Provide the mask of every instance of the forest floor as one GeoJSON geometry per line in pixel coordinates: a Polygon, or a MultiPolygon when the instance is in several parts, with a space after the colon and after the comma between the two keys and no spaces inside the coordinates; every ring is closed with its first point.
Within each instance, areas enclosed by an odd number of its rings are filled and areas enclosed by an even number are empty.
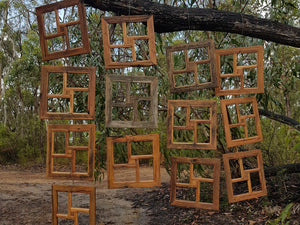
{"type": "MultiPolygon", "coordinates": [[[[162,183],[161,187],[147,188],[117,189],[108,189],[106,177],[100,183],[77,181],[67,181],[48,179],[45,178],[45,167],[37,165],[26,168],[14,165],[6,166],[0,166],[0,225],[36,225],[51,224],[51,194],[52,184],[96,186],[96,225],[126,225],[130,224],[145,225],[151,225],[216,224],[268,224],[283,215],[282,211],[290,202],[294,203],[289,216],[290,225],[300,225],[300,174],[280,175],[267,179],[267,184],[268,196],[256,199],[230,204],[227,201],[225,188],[221,186],[220,195],[220,210],[216,211],[176,207],[169,204],[170,188],[169,184],[170,178],[165,169],[161,168],[161,177],[162,183]]],[[[78,198],[78,204],[86,204],[86,200],[78,198]]],[[[150,168],[141,168],[147,172],[150,168]]],[[[59,224],[74,224],[69,222],[59,224]]],[[[221,185],[225,182],[221,178],[221,185]]],[[[272,224],[286,224],[277,222],[272,224]]],[[[86,221],[81,224],[88,224],[86,221]]],[[[126,172],[123,177],[126,178],[126,172]]]]}

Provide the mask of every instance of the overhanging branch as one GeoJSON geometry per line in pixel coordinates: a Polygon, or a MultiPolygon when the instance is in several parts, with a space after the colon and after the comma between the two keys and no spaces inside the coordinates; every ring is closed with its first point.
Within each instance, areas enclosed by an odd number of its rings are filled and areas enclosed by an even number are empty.
{"type": "Polygon", "coordinates": [[[253,16],[240,13],[211,9],[188,8],[176,7],[157,3],[146,0],[83,0],[88,5],[103,11],[111,11],[121,15],[139,15],[143,14],[150,15],[154,15],[155,28],[155,32],[164,33],[185,30],[199,30],[214,31],[234,33],[287,45],[296,47],[300,47],[300,28],[294,27],[288,25],[265,19],[258,18],[253,16]]]}
{"type": "Polygon", "coordinates": [[[287,117],[283,115],[276,114],[272,112],[266,110],[260,109],[259,110],[259,114],[267,117],[278,122],[288,125],[300,131],[300,122],[297,121],[291,118],[287,117]]]}

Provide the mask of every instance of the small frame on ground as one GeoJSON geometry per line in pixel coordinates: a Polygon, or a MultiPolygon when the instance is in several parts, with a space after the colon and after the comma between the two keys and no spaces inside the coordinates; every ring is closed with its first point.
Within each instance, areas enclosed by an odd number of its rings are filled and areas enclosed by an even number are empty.
{"type": "Polygon", "coordinates": [[[74,180],[94,180],[94,167],[95,145],[95,124],[89,124],[87,125],[48,125],[47,144],[47,163],[46,172],[47,178],[71,179],[74,180]]]}
{"type": "Polygon", "coordinates": [[[205,41],[203,42],[184,44],[170,46],[166,48],[166,54],[168,74],[169,86],[171,92],[185,92],[204,89],[207,88],[214,88],[217,86],[216,67],[214,52],[215,47],[213,41],[205,41]]]}
{"type": "Polygon", "coordinates": [[[103,41],[105,65],[106,69],[122,68],[136,66],[147,66],[156,65],[156,51],[154,29],[153,20],[153,16],[143,15],[137,15],[135,16],[126,16],[104,17],[101,19],[102,23],[103,41]]]}
{"type": "Polygon", "coordinates": [[[108,188],[125,188],[127,187],[132,188],[147,187],[160,186],[160,162],[159,139],[159,134],[150,134],[148,135],[143,135],[119,137],[106,137],[107,147],[107,164],[108,188]],[[142,164],[148,165],[142,168],[142,164]],[[126,174],[126,180],[124,180],[124,174],[126,174]]]}
{"type": "Polygon", "coordinates": [[[41,66],[41,95],[40,118],[45,119],[59,119],[82,120],[93,120],[95,117],[95,87],[96,67],[73,67],[51,66],[41,66]]]}
{"type": "Polygon", "coordinates": [[[105,113],[105,121],[106,127],[117,128],[157,128],[158,106],[157,91],[158,81],[158,77],[140,76],[123,76],[111,75],[106,77],[106,90],[105,113]]]}
{"type": "Polygon", "coordinates": [[[219,193],[220,171],[220,159],[208,158],[195,158],[175,157],[171,157],[171,180],[170,197],[171,205],[183,207],[193,208],[197,208],[213,210],[219,210],[219,193]]]}
{"type": "Polygon", "coordinates": [[[90,52],[90,48],[88,34],[84,4],[81,0],[69,0],[67,1],[63,1],[46,5],[36,8],[37,19],[38,25],[42,56],[42,60],[50,60],[88,53],[90,52]]]}
{"type": "Polygon", "coordinates": [[[216,149],[217,125],[217,105],[216,101],[212,100],[169,100],[168,104],[167,145],[168,148],[181,149],[199,149],[214,150],[216,149]]]}
{"type": "Polygon", "coordinates": [[[238,98],[221,100],[221,108],[226,141],[227,147],[231,147],[243,145],[253,143],[259,142],[263,140],[258,109],[257,104],[256,97],[248,97],[244,98],[238,98]]]}
{"type": "Polygon", "coordinates": [[[66,224],[68,222],[72,221],[72,224],[77,225],[85,225],[87,224],[92,225],[96,225],[96,188],[87,186],[76,186],[56,185],[52,185],[52,225],[66,224]]]}
{"type": "Polygon", "coordinates": [[[223,154],[223,158],[225,174],[226,184],[229,204],[230,203],[247,200],[267,195],[267,192],[263,166],[262,155],[260,150],[251,150],[253,151],[242,152],[223,154]]]}
{"type": "Polygon", "coordinates": [[[217,79],[218,84],[215,90],[216,96],[233,95],[239,95],[260,93],[264,93],[264,81],[263,58],[263,46],[255,46],[253,47],[243,47],[239,48],[225,49],[215,50],[216,63],[217,79]]]}

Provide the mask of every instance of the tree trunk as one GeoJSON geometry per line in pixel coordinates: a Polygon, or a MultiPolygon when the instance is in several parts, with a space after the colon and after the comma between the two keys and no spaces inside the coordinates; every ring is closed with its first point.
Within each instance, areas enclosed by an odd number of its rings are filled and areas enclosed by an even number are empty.
{"type": "MultiPolygon", "coordinates": [[[[3,54],[0,59],[1,60],[0,65],[0,100],[2,100],[5,95],[4,75],[3,70],[3,66],[2,62],[3,62],[5,56],[4,54],[4,44],[3,42],[5,34],[2,30],[2,32],[0,32],[0,50],[1,52],[2,50],[3,54]]],[[[3,10],[2,15],[3,23],[3,27],[7,27],[8,13],[8,7],[4,7],[3,10]]],[[[3,121],[2,121],[5,126],[7,122],[7,117],[6,106],[5,102],[3,100],[3,121]]]]}
{"type": "Polygon", "coordinates": [[[154,15],[155,28],[155,32],[163,33],[186,30],[199,30],[214,31],[234,33],[265,40],[296,47],[300,47],[300,28],[294,27],[269,20],[260,18],[245,14],[213,9],[175,7],[163,4],[152,2],[148,0],[84,0],[85,4],[104,11],[111,11],[123,15],[134,15],[149,14],[154,15]]]}

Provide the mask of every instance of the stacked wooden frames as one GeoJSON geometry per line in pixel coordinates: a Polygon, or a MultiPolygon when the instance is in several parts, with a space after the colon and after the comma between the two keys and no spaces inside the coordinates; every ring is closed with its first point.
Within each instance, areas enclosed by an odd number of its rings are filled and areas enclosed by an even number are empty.
{"type": "MultiPolygon", "coordinates": [[[[60,219],[65,220],[74,220],[74,225],[78,225],[83,223],[79,223],[79,214],[83,213],[89,215],[88,224],[91,225],[96,225],[96,209],[95,205],[96,195],[96,187],[79,186],[57,185],[52,185],[52,225],[58,225],[60,219]],[[86,195],[89,199],[88,208],[85,207],[83,208],[73,205],[73,199],[75,194],[81,194],[86,195]],[[67,201],[61,201],[59,197],[61,193],[65,193],[67,196],[67,201]]],[[[86,223],[88,221],[85,221],[85,225],[86,223]]],[[[82,198],[81,200],[80,202],[82,202],[82,198]]]]}
{"type": "Polygon", "coordinates": [[[90,48],[86,20],[86,15],[85,11],[84,4],[81,0],[68,0],[46,5],[36,8],[37,20],[38,24],[40,41],[42,56],[42,60],[51,60],[66,57],[82,54],[90,52],[90,48]],[[61,14],[64,13],[64,10],[75,10],[77,14],[77,18],[66,17],[66,21],[62,21],[61,14]],[[53,19],[57,22],[55,24],[51,24],[54,26],[52,30],[46,30],[46,26],[51,25],[47,24],[49,19],[53,19]],[[81,33],[80,39],[77,39],[71,34],[75,31],[81,33]]]}
{"type": "MultiPolygon", "coordinates": [[[[95,80],[96,68],[52,66],[42,66],[41,71],[41,95],[40,118],[44,119],[71,120],[95,120],[95,80]]],[[[42,60],[53,60],[88,53],[90,52],[85,10],[83,1],[79,0],[66,0],[36,8],[38,26],[42,56],[42,60]],[[65,16],[72,11],[72,16],[65,16]]],[[[53,178],[77,180],[94,180],[95,130],[95,124],[80,123],[82,125],[74,125],[72,121],[72,124],[47,125],[47,157],[46,172],[47,178],[53,178]],[[78,163],[80,157],[80,166],[78,163]],[[59,165],[63,162],[63,166],[59,165]]],[[[95,208],[96,210],[95,195],[96,187],[78,186],[52,185],[52,224],[56,225],[62,221],[73,220],[75,225],[86,223],[92,225],[96,225],[95,208]],[[83,194],[89,197],[88,209],[73,205],[74,194],[83,194]],[[80,222],[80,214],[89,214],[88,221],[80,222]],[[61,193],[66,193],[67,197],[67,201],[60,199],[61,193]],[[60,207],[59,203],[67,203],[60,207]]]]}
{"type": "MultiPolygon", "coordinates": [[[[142,135],[119,137],[106,137],[107,145],[107,162],[108,184],[108,188],[119,188],[130,187],[134,188],[141,187],[145,187],[160,186],[160,163],[159,140],[159,134],[149,134],[147,135],[142,135]],[[151,160],[153,169],[152,179],[147,178],[142,179],[140,172],[140,160],[151,160]],[[118,143],[122,143],[126,145],[125,149],[127,153],[126,159],[127,158],[126,162],[120,163],[116,163],[114,156],[115,148],[118,143]],[[121,180],[117,180],[117,171],[119,179],[122,174],[122,169],[127,169],[131,168],[134,169],[134,177],[131,181],[121,180]],[[150,154],[134,154],[132,147],[132,143],[137,143],[141,145],[141,148],[150,148],[150,154]]],[[[146,152],[144,151],[148,149],[141,149],[141,152],[146,152]]]]}
{"type": "MultiPolygon", "coordinates": [[[[255,97],[236,98],[232,98],[233,95],[245,95],[259,93],[263,93],[264,89],[263,78],[263,48],[260,46],[230,49],[214,50],[213,42],[207,42],[178,45],[167,47],[167,55],[169,84],[171,92],[185,92],[198,90],[206,88],[215,88],[215,92],[217,96],[231,95],[229,99],[221,100],[221,108],[226,140],[228,148],[262,141],[262,135],[257,104],[255,97]],[[199,83],[200,78],[197,66],[206,63],[210,64],[210,72],[206,69],[206,77],[209,77],[209,82],[199,83]],[[209,51],[208,57],[204,59],[200,57],[193,59],[193,53],[189,50],[203,47],[207,47],[209,51]],[[190,77],[191,83],[185,83],[190,77]]],[[[167,147],[178,149],[203,149],[212,150],[216,149],[216,102],[212,101],[200,101],[203,107],[209,105],[211,114],[210,119],[192,118],[192,110],[196,105],[197,100],[168,100],[168,116],[167,147]],[[197,123],[210,124],[210,133],[209,138],[204,139],[204,143],[197,142],[197,123]],[[190,139],[185,142],[175,140],[178,132],[185,132],[189,134],[190,139]],[[184,111],[186,116],[181,116],[184,111]]],[[[237,179],[231,179],[228,165],[225,165],[226,180],[230,202],[238,201],[265,195],[266,193],[264,176],[261,172],[262,168],[262,160],[257,150],[256,150],[258,167],[251,170],[241,169],[244,177],[237,179]],[[248,193],[242,195],[234,196],[232,190],[232,186],[237,185],[243,181],[248,182],[248,193]],[[250,173],[259,173],[259,180],[261,188],[260,192],[252,191],[250,173]]],[[[185,186],[194,185],[194,178],[190,175],[189,179],[191,183],[184,184],[176,182],[177,166],[179,162],[187,162],[195,159],[183,158],[179,159],[174,157],[172,158],[171,191],[171,203],[178,206],[206,208],[207,206],[200,204],[190,203],[181,200],[179,204],[176,198],[176,186],[185,186]]],[[[251,156],[253,151],[240,153],[232,153],[228,157],[236,157],[241,161],[243,157],[251,156]]],[[[227,154],[223,155],[224,164],[228,164],[227,154]]],[[[215,203],[214,206],[209,206],[208,209],[218,209],[215,203]]],[[[198,202],[197,189],[195,198],[198,202]]]]}
{"type": "MultiPolygon", "coordinates": [[[[95,86],[96,68],[79,67],[49,66],[41,66],[41,95],[40,118],[45,119],[72,120],[93,120],[95,117],[95,86]]],[[[46,5],[36,8],[38,24],[39,25],[40,39],[43,60],[52,60],[90,52],[84,4],[79,0],[70,0],[46,5]],[[52,41],[60,43],[61,49],[56,49],[52,52],[49,50],[53,45],[52,41]],[[75,12],[75,16],[71,18],[62,16],[71,10],[75,12]],[[73,36],[73,32],[80,30],[80,40],[75,40],[73,36]],[[51,31],[45,29],[48,27],[53,27],[51,31]],[[53,20],[55,24],[47,24],[53,20]],[[61,39],[61,44],[57,39],[61,39]],[[74,46],[76,42],[79,46],[74,46]]],[[[47,178],[80,179],[93,180],[94,171],[95,125],[48,125],[47,146],[47,178]],[[77,172],[76,157],[80,152],[87,154],[85,163],[87,168],[86,172],[77,172]],[[60,171],[56,169],[54,161],[69,161],[69,171],[60,171]],[[72,142],[78,137],[70,135],[73,133],[85,133],[85,144],[72,142]],[[59,153],[57,151],[56,134],[63,136],[62,141],[65,145],[60,147],[59,153]]]]}
{"type": "MultiPolygon", "coordinates": [[[[213,100],[168,100],[168,117],[167,140],[167,147],[176,149],[211,150],[215,150],[217,146],[217,102],[213,100]],[[186,134],[185,136],[191,138],[188,140],[180,140],[181,134],[186,134]]],[[[176,157],[172,157],[171,184],[171,204],[175,206],[200,208],[218,210],[219,206],[219,189],[220,159],[211,159],[176,157]],[[211,178],[195,177],[194,165],[198,166],[209,165],[214,168],[210,172],[211,178]],[[189,174],[188,182],[178,182],[177,173],[178,165],[183,163],[189,165],[185,172],[189,174]],[[204,184],[211,185],[211,191],[212,197],[210,203],[203,201],[200,196],[200,187],[204,184]],[[177,198],[178,189],[194,189],[193,195],[194,201],[190,201],[177,198]]],[[[169,86],[171,92],[186,92],[200,90],[208,88],[215,88],[217,83],[213,41],[206,41],[195,43],[178,45],[167,47],[166,53],[167,57],[169,86]]]]}
{"type": "MultiPolygon", "coordinates": [[[[105,113],[106,117],[105,124],[107,128],[119,128],[123,129],[128,128],[157,128],[158,107],[157,92],[158,81],[157,77],[141,76],[106,75],[106,90],[105,113]]],[[[160,165],[159,138],[159,134],[151,134],[147,135],[142,135],[118,137],[107,137],[107,158],[108,188],[141,187],[150,187],[160,185],[160,165]],[[143,180],[140,173],[140,161],[151,160],[153,167],[153,179],[149,179],[143,180]],[[114,156],[114,152],[117,149],[116,144],[125,144],[124,150],[126,154],[127,161],[119,163],[114,156]],[[149,142],[151,146],[151,154],[145,153],[147,149],[141,149],[140,153],[136,155],[132,151],[137,147],[132,147],[133,142],[149,142]],[[117,170],[134,170],[133,175],[133,179],[129,181],[117,180],[117,170]]],[[[156,64],[156,52],[153,20],[153,16],[148,16],[130,16],[108,17],[102,18],[103,41],[105,64],[105,69],[114,69],[141,66],[150,66],[156,64]]]]}
{"type": "MultiPolygon", "coordinates": [[[[263,50],[262,46],[215,50],[217,68],[218,86],[215,90],[216,95],[235,95],[246,95],[259,93],[263,93],[264,89],[263,68],[263,50]]],[[[224,166],[228,198],[229,202],[235,202],[263,196],[267,194],[263,168],[262,156],[260,150],[251,150],[253,151],[237,152],[223,155],[224,166]],[[232,177],[233,165],[235,166],[234,171],[239,171],[240,177],[232,177]],[[255,161],[253,168],[245,168],[245,161],[248,162],[247,167],[252,163],[249,160],[255,161]],[[235,190],[244,190],[240,193],[235,190]],[[258,183],[260,185],[253,185],[258,183]]],[[[259,142],[263,140],[261,129],[256,97],[238,97],[220,100],[223,119],[223,123],[227,147],[234,147],[259,142]]]]}

